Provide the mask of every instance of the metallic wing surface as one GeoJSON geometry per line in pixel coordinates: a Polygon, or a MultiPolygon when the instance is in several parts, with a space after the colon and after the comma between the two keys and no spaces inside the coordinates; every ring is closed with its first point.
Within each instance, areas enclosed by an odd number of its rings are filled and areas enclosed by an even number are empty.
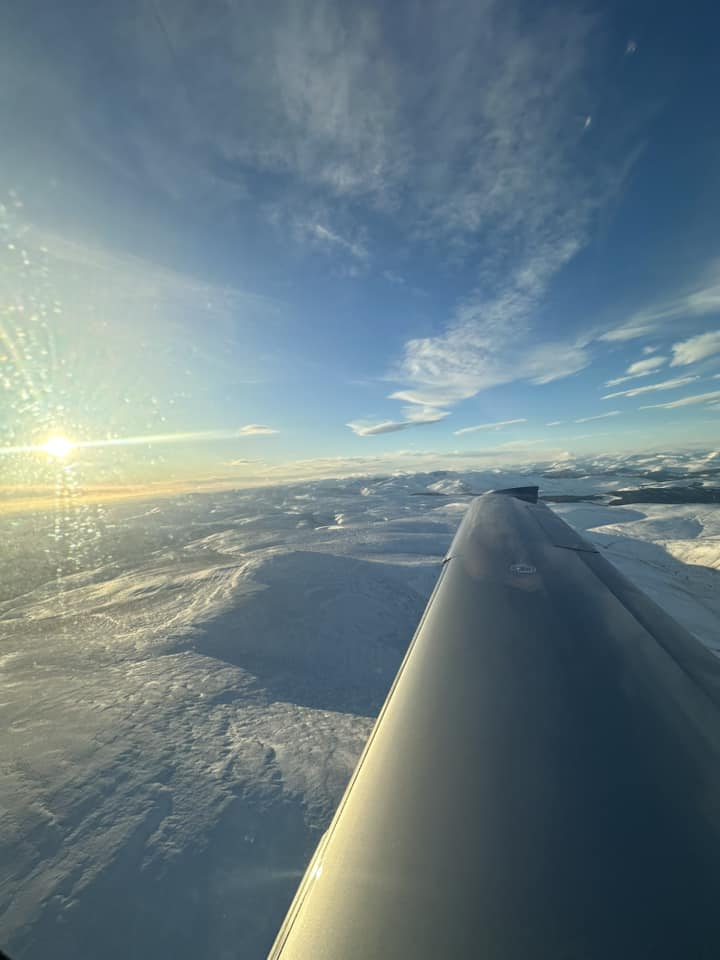
{"type": "Polygon", "coordinates": [[[273,960],[365,960],[372,958],[478,957],[499,960],[715,959],[720,956],[720,662],[634,586],[527,488],[483,495],[472,502],[444,562],[437,585],[334,820],[319,845],[269,957],[273,960]]]}

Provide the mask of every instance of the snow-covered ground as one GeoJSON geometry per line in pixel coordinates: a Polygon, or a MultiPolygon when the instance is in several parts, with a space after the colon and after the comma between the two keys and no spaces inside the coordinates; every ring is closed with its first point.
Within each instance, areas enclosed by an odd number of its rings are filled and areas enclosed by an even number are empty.
{"type": "MultiPolygon", "coordinates": [[[[0,943],[16,958],[246,958],[264,957],[312,850],[344,788],[437,577],[439,564],[468,503],[464,493],[539,481],[544,493],[566,495],[603,494],[641,484],[717,484],[717,458],[704,458],[636,458],[547,466],[538,470],[362,477],[101,507],[65,504],[62,516],[14,515],[0,522],[5,551],[0,588],[0,719],[4,736],[0,780],[0,943]]],[[[621,570],[715,651],[720,652],[720,505],[706,504],[608,506],[608,497],[597,503],[553,503],[554,510],[597,544],[621,570]]]]}

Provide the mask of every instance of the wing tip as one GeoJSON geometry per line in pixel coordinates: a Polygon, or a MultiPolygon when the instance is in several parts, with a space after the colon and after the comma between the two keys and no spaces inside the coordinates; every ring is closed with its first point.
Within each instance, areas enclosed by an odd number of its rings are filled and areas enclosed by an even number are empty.
{"type": "Polygon", "coordinates": [[[539,491],[539,486],[522,486],[489,491],[491,493],[504,495],[508,496],[531,503],[538,503],[539,491]]]}

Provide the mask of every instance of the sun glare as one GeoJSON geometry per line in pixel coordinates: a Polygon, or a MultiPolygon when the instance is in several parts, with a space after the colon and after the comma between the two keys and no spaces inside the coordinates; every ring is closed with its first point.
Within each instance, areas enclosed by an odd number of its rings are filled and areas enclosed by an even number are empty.
{"type": "Polygon", "coordinates": [[[72,449],[72,444],[65,438],[61,436],[53,436],[43,445],[41,449],[52,457],[59,458],[65,457],[72,449]]]}

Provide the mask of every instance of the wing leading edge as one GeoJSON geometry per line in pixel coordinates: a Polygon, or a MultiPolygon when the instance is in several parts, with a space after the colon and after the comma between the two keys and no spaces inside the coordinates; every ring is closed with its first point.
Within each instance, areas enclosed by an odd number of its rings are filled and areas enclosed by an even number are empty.
{"type": "Polygon", "coordinates": [[[720,662],[630,583],[544,504],[511,495],[485,494],[471,503],[443,565],[439,580],[342,802],[310,865],[269,957],[273,960],[342,960],[487,956],[498,960],[716,957],[720,948],[720,662]]]}

